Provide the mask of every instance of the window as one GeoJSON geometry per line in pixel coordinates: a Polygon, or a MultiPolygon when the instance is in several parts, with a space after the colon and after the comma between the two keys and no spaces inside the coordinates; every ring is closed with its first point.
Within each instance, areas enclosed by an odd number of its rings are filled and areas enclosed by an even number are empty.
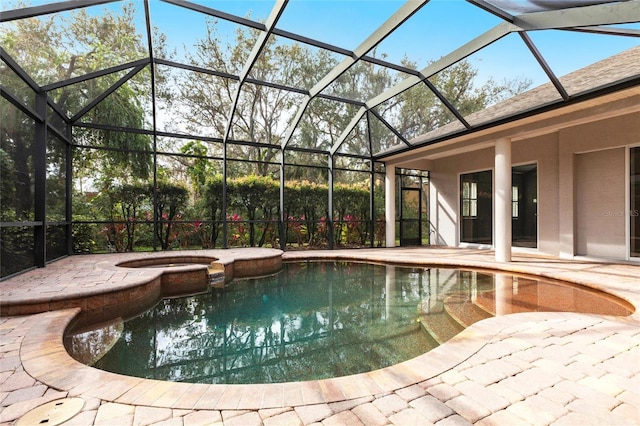
{"type": "Polygon", "coordinates": [[[467,218],[472,217],[477,217],[477,182],[464,181],[462,184],[462,216],[467,218]]]}
{"type": "Polygon", "coordinates": [[[517,186],[512,186],[512,218],[517,219],[519,216],[519,207],[518,203],[519,197],[519,191],[517,186]]]}

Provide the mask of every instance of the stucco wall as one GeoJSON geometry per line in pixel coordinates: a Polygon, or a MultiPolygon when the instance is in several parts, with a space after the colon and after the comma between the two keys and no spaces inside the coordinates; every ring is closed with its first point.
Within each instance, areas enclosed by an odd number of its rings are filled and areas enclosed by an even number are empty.
{"type": "MultiPolygon", "coordinates": [[[[456,245],[459,240],[458,218],[459,204],[458,178],[459,174],[491,169],[494,167],[494,149],[490,148],[435,160],[430,163],[431,176],[431,220],[436,230],[434,243],[446,245],[456,245]]],[[[542,252],[558,254],[558,224],[557,220],[558,210],[558,152],[557,133],[523,141],[512,142],[512,161],[513,165],[536,163],[538,168],[538,217],[553,218],[552,220],[540,220],[538,226],[538,247],[542,252]]]]}
{"type": "MultiPolygon", "coordinates": [[[[589,255],[605,257],[626,258],[626,242],[624,217],[615,218],[612,212],[606,221],[607,241],[597,234],[602,229],[604,217],[592,217],[595,210],[602,216],[610,212],[624,211],[625,188],[625,146],[640,143],[640,113],[633,113],[609,119],[583,124],[527,139],[513,141],[512,147],[512,161],[513,165],[538,163],[538,248],[541,252],[560,256],[589,255]],[[604,197],[604,192],[613,197],[604,197]]],[[[459,242],[458,212],[459,208],[458,178],[459,174],[491,169],[495,166],[493,148],[484,148],[476,151],[430,160],[427,165],[431,172],[430,189],[430,219],[432,223],[432,243],[454,246],[459,242]]]]}
{"type": "Polygon", "coordinates": [[[576,154],[575,161],[575,254],[609,258],[624,258],[626,254],[625,214],[625,148],[616,148],[607,150],[580,154],[576,154]]]}
{"type": "MultiPolygon", "coordinates": [[[[579,232],[586,232],[577,228],[580,217],[581,227],[585,226],[583,219],[595,225],[595,218],[585,219],[582,215],[589,215],[593,212],[578,204],[577,197],[578,185],[576,181],[578,169],[576,163],[583,153],[591,153],[611,156],[611,163],[601,161],[589,165],[583,164],[580,168],[588,167],[591,174],[595,176],[607,176],[612,172],[620,172],[615,176],[608,177],[609,184],[607,188],[594,188],[591,193],[595,200],[599,200],[598,193],[604,197],[604,192],[623,191],[621,196],[626,197],[624,172],[625,168],[623,147],[640,143],[640,113],[635,113],[590,123],[565,129],[559,132],[559,168],[560,172],[559,189],[560,199],[559,218],[560,254],[569,257],[580,254],[599,256],[603,255],[585,251],[584,242],[580,242],[581,246],[578,251],[579,232]],[[606,153],[603,149],[620,148],[616,153],[606,153]],[[611,170],[615,166],[619,170],[611,170]]],[[[626,238],[618,236],[614,247],[607,242],[609,257],[626,258],[626,238]]],[[[601,214],[610,209],[600,201],[596,201],[601,214]]],[[[624,218],[612,226],[623,227],[617,232],[625,232],[624,218]]]]}
{"type": "Polygon", "coordinates": [[[458,245],[458,238],[459,228],[458,224],[459,204],[459,192],[458,188],[459,182],[458,174],[463,173],[493,169],[494,157],[494,149],[490,148],[430,161],[430,218],[434,232],[431,236],[432,244],[454,246],[458,245]]]}

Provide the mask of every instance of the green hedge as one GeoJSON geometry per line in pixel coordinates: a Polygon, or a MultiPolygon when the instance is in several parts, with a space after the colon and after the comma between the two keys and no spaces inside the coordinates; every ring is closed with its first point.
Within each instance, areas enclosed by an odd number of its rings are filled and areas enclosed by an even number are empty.
{"type": "MultiPolygon", "coordinates": [[[[221,175],[208,176],[197,192],[190,192],[185,186],[164,180],[158,181],[154,194],[154,186],[148,183],[116,185],[89,199],[80,194],[79,208],[82,214],[74,216],[74,247],[77,252],[126,251],[152,249],[154,242],[162,249],[223,247],[223,223],[227,223],[227,246],[280,246],[280,184],[278,180],[264,176],[250,175],[226,181],[227,216],[223,218],[223,180],[221,175]],[[154,239],[152,224],[155,217],[159,220],[154,239]]],[[[285,244],[300,246],[324,246],[329,244],[328,213],[328,185],[305,181],[290,181],[285,184],[284,215],[285,244]]],[[[334,184],[333,214],[333,244],[340,246],[366,246],[370,240],[369,188],[361,184],[340,184],[334,184]]]]}

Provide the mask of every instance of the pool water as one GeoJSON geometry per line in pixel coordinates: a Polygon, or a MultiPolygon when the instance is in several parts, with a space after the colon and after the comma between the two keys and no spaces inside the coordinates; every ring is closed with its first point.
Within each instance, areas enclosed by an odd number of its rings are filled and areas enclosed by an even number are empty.
{"type": "Polygon", "coordinates": [[[452,337],[471,323],[498,314],[538,310],[592,312],[627,316],[631,311],[621,301],[579,287],[550,283],[519,277],[445,268],[411,268],[360,263],[307,261],[284,264],[280,273],[265,277],[235,280],[224,288],[213,288],[205,294],[162,301],[139,317],[67,336],[67,347],[73,356],[101,369],[131,376],[197,383],[272,383],[319,379],[365,372],[402,362],[426,352],[452,337]]]}

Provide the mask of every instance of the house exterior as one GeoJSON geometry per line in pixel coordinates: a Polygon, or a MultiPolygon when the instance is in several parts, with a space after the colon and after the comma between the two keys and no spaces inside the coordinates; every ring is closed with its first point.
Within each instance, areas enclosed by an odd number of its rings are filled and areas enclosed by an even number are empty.
{"type": "MultiPolygon", "coordinates": [[[[391,176],[395,168],[411,167],[430,171],[429,197],[430,243],[436,245],[496,248],[496,260],[509,261],[512,247],[566,258],[585,257],[621,260],[640,260],[640,87],[632,86],[619,91],[543,113],[522,118],[432,145],[427,142],[437,135],[427,134],[411,143],[425,145],[410,152],[391,154],[386,157],[387,175],[391,176]]],[[[570,92],[579,93],[581,86],[634,74],[640,65],[640,46],[567,75],[563,82],[570,92]]],[[[470,119],[483,120],[496,115],[509,115],[510,111],[521,110],[523,105],[540,105],[548,102],[553,86],[549,83],[477,113],[470,119]]]]}

